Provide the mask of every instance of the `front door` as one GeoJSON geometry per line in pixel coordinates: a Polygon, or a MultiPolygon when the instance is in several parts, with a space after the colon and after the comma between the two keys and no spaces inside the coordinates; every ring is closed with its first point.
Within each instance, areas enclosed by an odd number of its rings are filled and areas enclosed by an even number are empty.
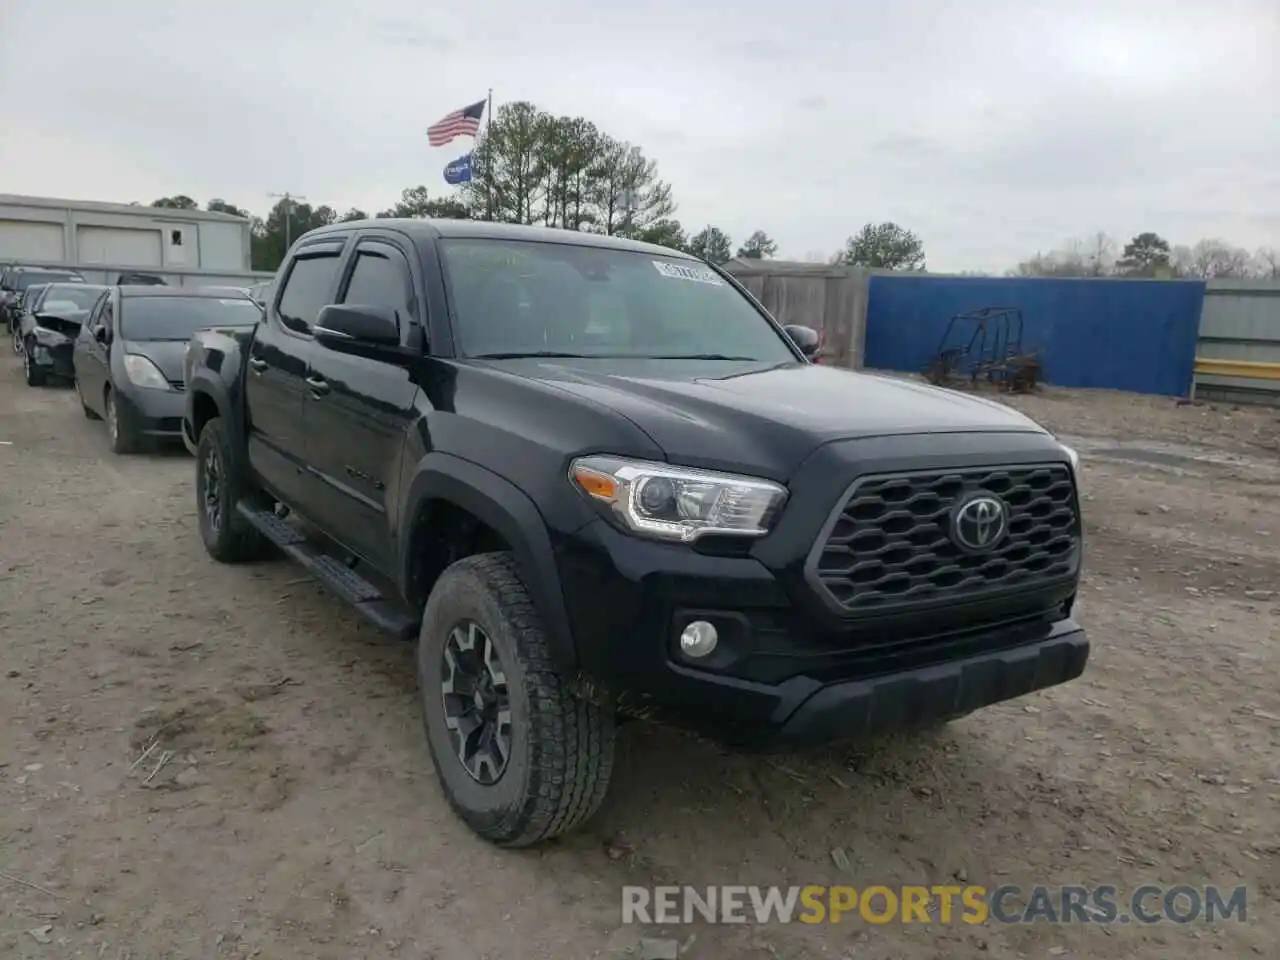
{"type": "Polygon", "coordinates": [[[254,335],[247,362],[245,395],[247,406],[249,461],[264,486],[282,501],[307,516],[313,511],[307,497],[312,485],[305,475],[304,402],[310,357],[315,348],[309,329],[321,307],[333,301],[340,267],[343,242],[329,242],[300,248],[254,335]]]}
{"type": "Polygon", "coordinates": [[[108,292],[98,300],[83,323],[73,346],[73,364],[75,369],[76,385],[85,406],[99,415],[105,415],[105,391],[109,378],[109,353],[115,325],[115,306],[113,293],[108,292]]]}
{"type": "MultiPolygon", "coordinates": [[[[390,573],[396,553],[396,519],[388,514],[398,497],[397,481],[405,435],[412,418],[417,389],[410,367],[344,354],[315,343],[308,380],[306,461],[315,475],[315,494],[332,536],[379,571],[390,573]]],[[[424,341],[425,309],[418,295],[411,260],[393,238],[365,238],[360,241],[348,265],[337,302],[355,305],[389,307],[397,311],[402,344],[421,351],[424,341]]]]}

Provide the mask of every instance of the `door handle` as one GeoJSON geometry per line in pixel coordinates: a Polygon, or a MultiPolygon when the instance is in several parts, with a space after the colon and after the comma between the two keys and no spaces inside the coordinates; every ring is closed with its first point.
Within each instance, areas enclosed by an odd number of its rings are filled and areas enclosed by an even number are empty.
{"type": "Polygon", "coordinates": [[[311,390],[313,395],[318,397],[328,393],[330,389],[329,384],[321,377],[313,376],[306,378],[306,382],[311,390]]]}
{"type": "Polygon", "coordinates": [[[248,361],[250,368],[254,371],[260,373],[266,369],[268,365],[267,361],[260,358],[251,357],[248,361]]]}

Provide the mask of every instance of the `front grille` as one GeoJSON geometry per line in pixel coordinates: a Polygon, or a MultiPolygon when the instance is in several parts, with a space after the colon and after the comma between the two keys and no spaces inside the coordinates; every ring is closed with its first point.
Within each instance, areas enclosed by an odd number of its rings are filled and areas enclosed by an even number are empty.
{"type": "Polygon", "coordinates": [[[1080,555],[1080,526],[1072,473],[1066,464],[1037,464],[866,476],[855,483],[826,527],[828,533],[815,549],[809,565],[810,582],[839,608],[849,613],[878,612],[927,603],[976,599],[1060,581],[1077,573],[1080,555]],[[951,515],[957,504],[978,493],[993,494],[1003,501],[1008,512],[1007,534],[992,550],[966,553],[952,540],[951,515]]]}

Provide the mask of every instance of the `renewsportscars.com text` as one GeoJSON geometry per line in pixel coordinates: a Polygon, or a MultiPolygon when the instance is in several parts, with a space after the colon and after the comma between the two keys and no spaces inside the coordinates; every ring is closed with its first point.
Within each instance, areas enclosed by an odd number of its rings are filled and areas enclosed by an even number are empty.
{"type": "Polygon", "coordinates": [[[800,922],[814,924],[860,921],[873,924],[982,924],[992,921],[1003,924],[1137,924],[1247,921],[1247,888],[1141,885],[1126,896],[1114,885],[1038,885],[1024,889],[1011,884],[990,888],[978,885],[824,886],[763,887],[742,885],[697,888],[689,886],[624,887],[622,893],[622,922],[665,925],[704,922],[723,924],[800,922]]]}

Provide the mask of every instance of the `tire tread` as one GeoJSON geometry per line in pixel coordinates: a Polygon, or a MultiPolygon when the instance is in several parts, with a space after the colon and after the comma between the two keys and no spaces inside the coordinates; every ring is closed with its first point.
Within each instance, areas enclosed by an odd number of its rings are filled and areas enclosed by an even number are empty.
{"type": "Polygon", "coordinates": [[[554,662],[542,623],[512,554],[503,552],[475,555],[456,562],[444,576],[474,575],[499,605],[515,640],[516,650],[528,687],[531,756],[528,790],[523,802],[502,824],[480,823],[459,806],[447,789],[450,802],[464,819],[491,841],[506,847],[527,847],[574,829],[592,816],[603,803],[613,771],[615,730],[612,712],[573,695],[554,662]]]}

